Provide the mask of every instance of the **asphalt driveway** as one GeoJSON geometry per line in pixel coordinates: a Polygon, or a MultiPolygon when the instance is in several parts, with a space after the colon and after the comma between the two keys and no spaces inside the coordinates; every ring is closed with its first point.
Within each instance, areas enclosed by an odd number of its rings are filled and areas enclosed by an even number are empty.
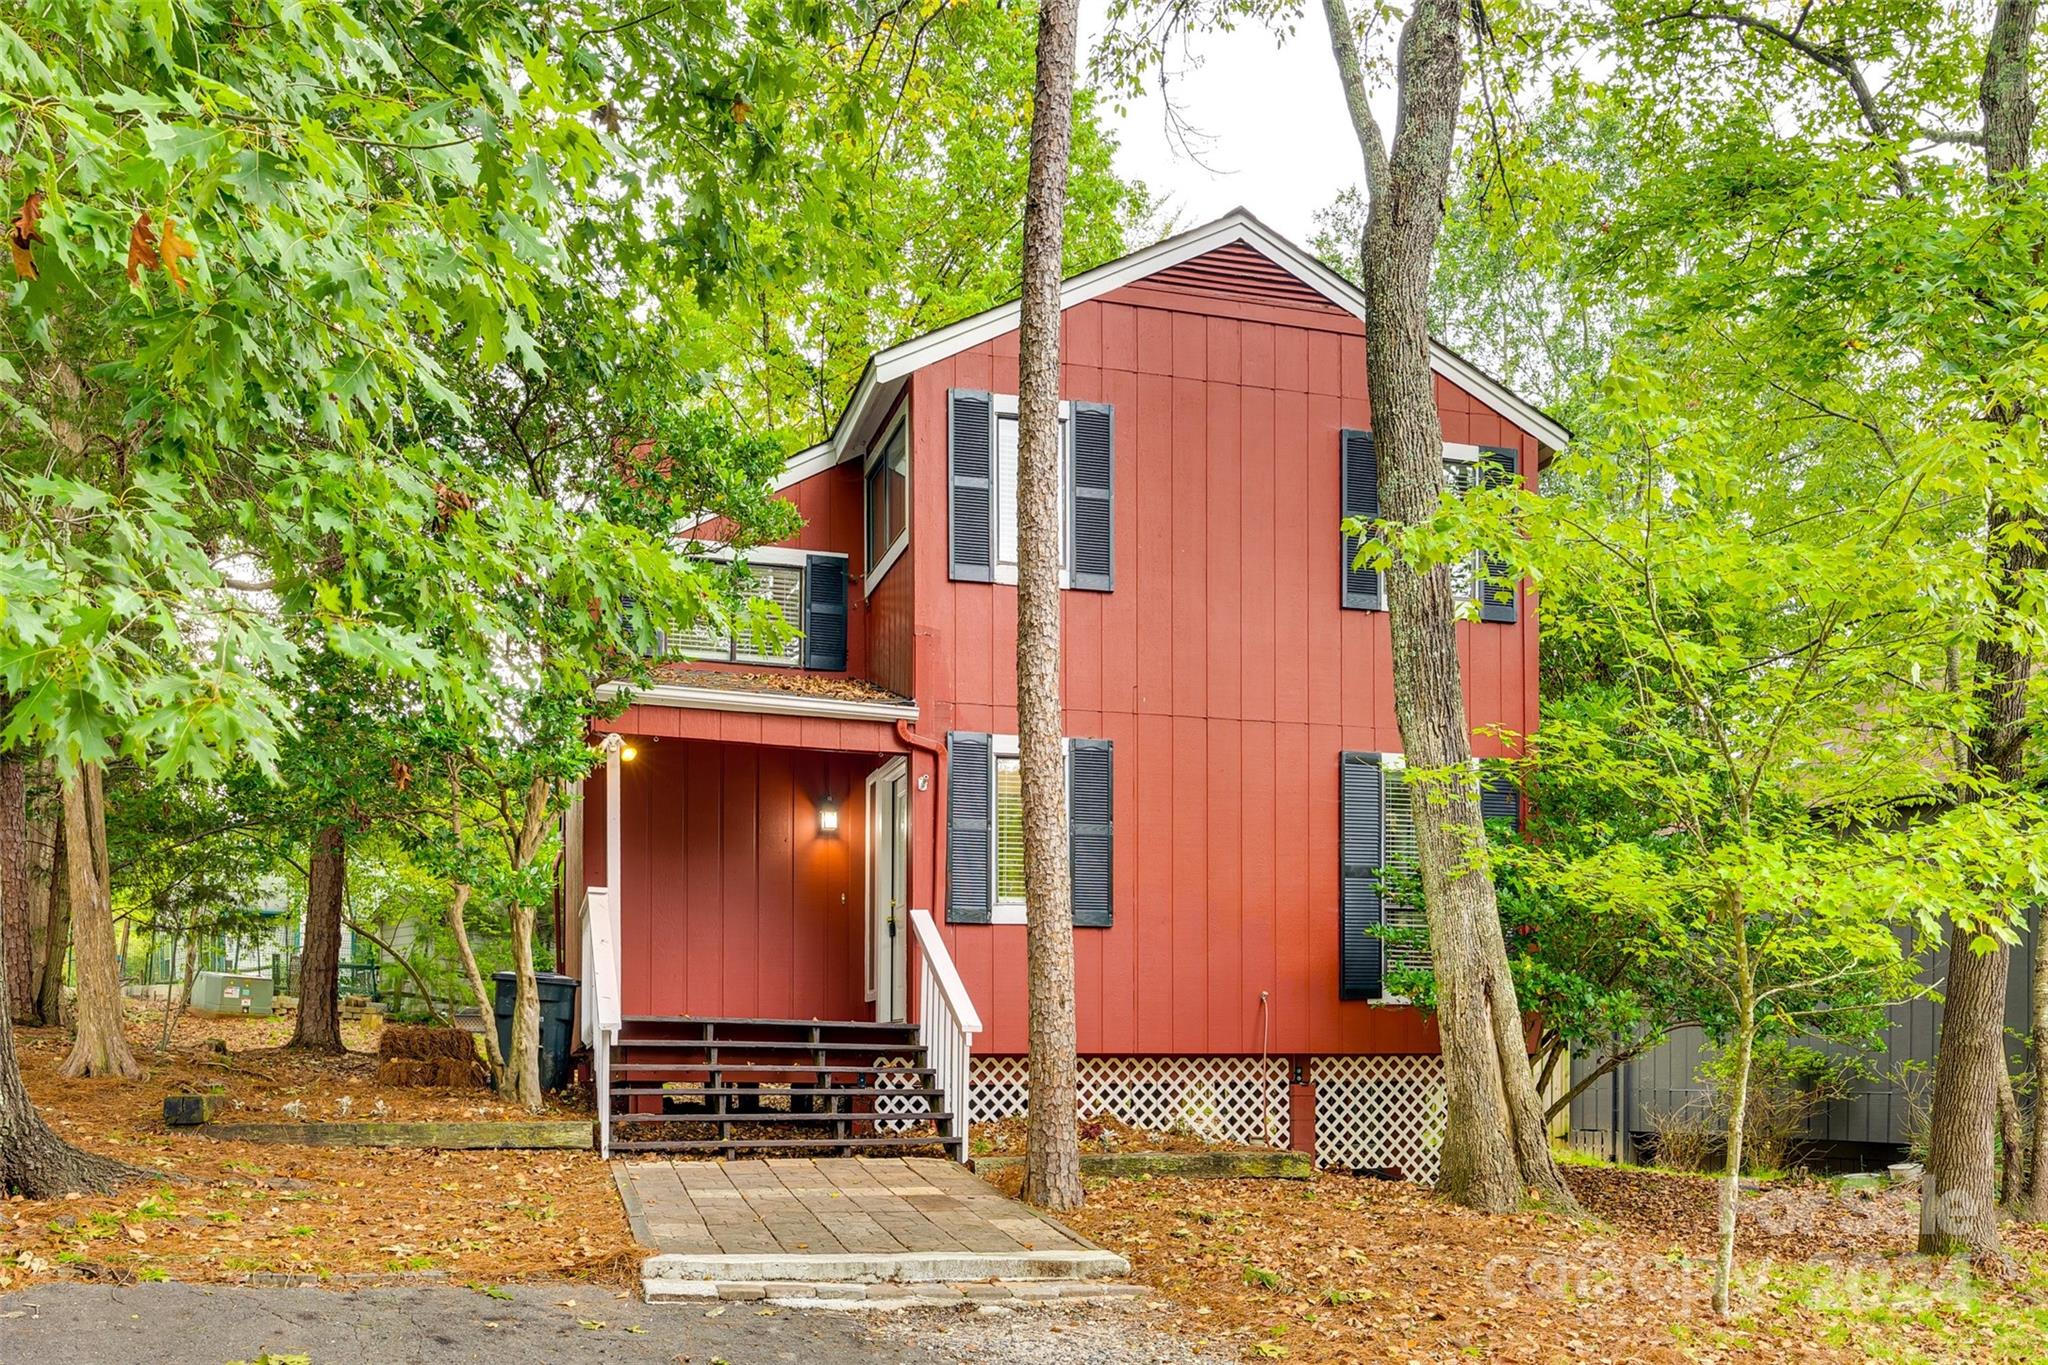
{"type": "Polygon", "coordinates": [[[340,1365],[548,1365],[566,1361],[656,1365],[828,1365],[907,1361],[1041,1362],[1045,1365],[1201,1365],[1218,1357],[1198,1356],[1152,1325],[1166,1304],[884,1313],[782,1310],[739,1301],[710,1307],[655,1305],[583,1285],[521,1285],[491,1292],[445,1285],[338,1290],[149,1284],[122,1287],[56,1284],[0,1295],[0,1362],[62,1360],[68,1365],[220,1365],[261,1361],[340,1365]]]}

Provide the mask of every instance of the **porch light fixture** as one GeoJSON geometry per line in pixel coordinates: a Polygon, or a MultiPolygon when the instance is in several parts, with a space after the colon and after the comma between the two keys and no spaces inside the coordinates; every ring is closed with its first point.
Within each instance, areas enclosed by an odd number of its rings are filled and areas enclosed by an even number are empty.
{"type": "Polygon", "coordinates": [[[622,742],[619,755],[622,762],[632,762],[637,756],[637,748],[630,742],[622,742]]]}
{"type": "Polygon", "coordinates": [[[839,812],[838,803],[828,795],[819,800],[817,808],[819,829],[820,833],[826,835],[836,835],[839,828],[839,812]]]}

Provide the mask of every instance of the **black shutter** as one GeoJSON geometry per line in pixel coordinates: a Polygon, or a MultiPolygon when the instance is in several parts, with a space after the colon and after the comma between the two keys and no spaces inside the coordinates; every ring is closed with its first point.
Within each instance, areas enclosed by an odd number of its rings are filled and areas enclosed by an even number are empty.
{"type": "MultiPolygon", "coordinates": [[[[1479,585],[1481,620],[1512,623],[1517,620],[1516,580],[1507,561],[1499,556],[1485,555],[1479,585]]],[[[1514,449],[1505,447],[1482,447],[1484,487],[1515,486],[1518,481],[1518,455],[1514,449]]]]}
{"type": "Polygon", "coordinates": [[[992,838],[994,779],[992,744],[989,734],[954,731],[947,736],[947,881],[946,918],[949,923],[989,923],[992,918],[993,895],[992,838]]]}
{"type": "Polygon", "coordinates": [[[806,558],[802,608],[803,668],[840,671],[847,668],[847,560],[837,555],[811,555],[806,558]]]}
{"type": "MultiPolygon", "coordinates": [[[[1342,485],[1342,516],[1376,520],[1379,515],[1379,490],[1376,451],[1373,435],[1368,431],[1345,429],[1340,434],[1342,485]]],[[[1381,571],[1375,567],[1353,567],[1360,543],[1357,537],[1346,534],[1343,539],[1343,608],[1381,610],[1385,608],[1381,571]]]]}
{"type": "Polygon", "coordinates": [[[994,441],[992,397],[984,391],[948,390],[949,523],[949,577],[956,580],[991,582],[994,576],[993,477],[994,441]]]}
{"type": "Polygon", "coordinates": [[[1110,591],[1114,586],[1114,415],[1111,405],[1077,402],[1072,405],[1070,438],[1071,478],[1071,542],[1070,587],[1081,590],[1110,591]]]}
{"type": "Polygon", "coordinates": [[[1518,835],[1521,830],[1521,805],[1519,792],[1510,773],[1490,766],[1482,770],[1480,789],[1480,806],[1482,818],[1487,821],[1504,820],[1509,822],[1518,835]]]}
{"type": "Polygon", "coordinates": [[[1340,998],[1347,1000],[1377,1000],[1383,995],[1383,941],[1365,932],[1383,922],[1379,876],[1384,857],[1383,773],[1380,754],[1347,752],[1340,756],[1340,998]]]}
{"type": "Polygon", "coordinates": [[[1076,927],[1108,927],[1112,921],[1113,848],[1113,742],[1099,739],[1073,739],[1068,741],[1068,790],[1072,919],[1076,927]]]}

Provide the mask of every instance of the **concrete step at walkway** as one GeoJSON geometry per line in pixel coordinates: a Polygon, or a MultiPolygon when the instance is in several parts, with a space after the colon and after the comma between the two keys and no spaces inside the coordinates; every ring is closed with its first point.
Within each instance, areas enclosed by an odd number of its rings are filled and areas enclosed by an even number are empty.
{"type": "Polygon", "coordinates": [[[971,1281],[1042,1282],[1118,1279],[1129,1274],[1128,1262],[1026,1205],[1005,1197],[962,1167],[942,1158],[802,1158],[719,1161],[637,1159],[614,1162],[614,1174],[637,1238],[657,1251],[642,1264],[650,1298],[705,1297],[724,1285],[764,1284],[938,1285],[971,1281]]]}

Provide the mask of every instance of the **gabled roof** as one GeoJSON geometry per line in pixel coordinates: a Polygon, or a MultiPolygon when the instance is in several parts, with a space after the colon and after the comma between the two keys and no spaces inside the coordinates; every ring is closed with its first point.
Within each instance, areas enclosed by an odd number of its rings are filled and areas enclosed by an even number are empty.
{"type": "MultiPolygon", "coordinates": [[[[1331,304],[1363,319],[1366,299],[1359,288],[1240,207],[1219,218],[1068,279],[1061,288],[1061,309],[1065,310],[1232,244],[1242,243],[1266,257],[1331,304]]],[[[1021,304],[1014,300],[893,346],[872,356],[851,398],[828,439],[794,456],[776,485],[783,488],[859,453],[909,374],[1018,328],[1021,304]]],[[[1433,371],[1479,398],[1552,449],[1562,448],[1569,440],[1568,429],[1448,347],[1433,339],[1431,361],[1433,371]]]]}

